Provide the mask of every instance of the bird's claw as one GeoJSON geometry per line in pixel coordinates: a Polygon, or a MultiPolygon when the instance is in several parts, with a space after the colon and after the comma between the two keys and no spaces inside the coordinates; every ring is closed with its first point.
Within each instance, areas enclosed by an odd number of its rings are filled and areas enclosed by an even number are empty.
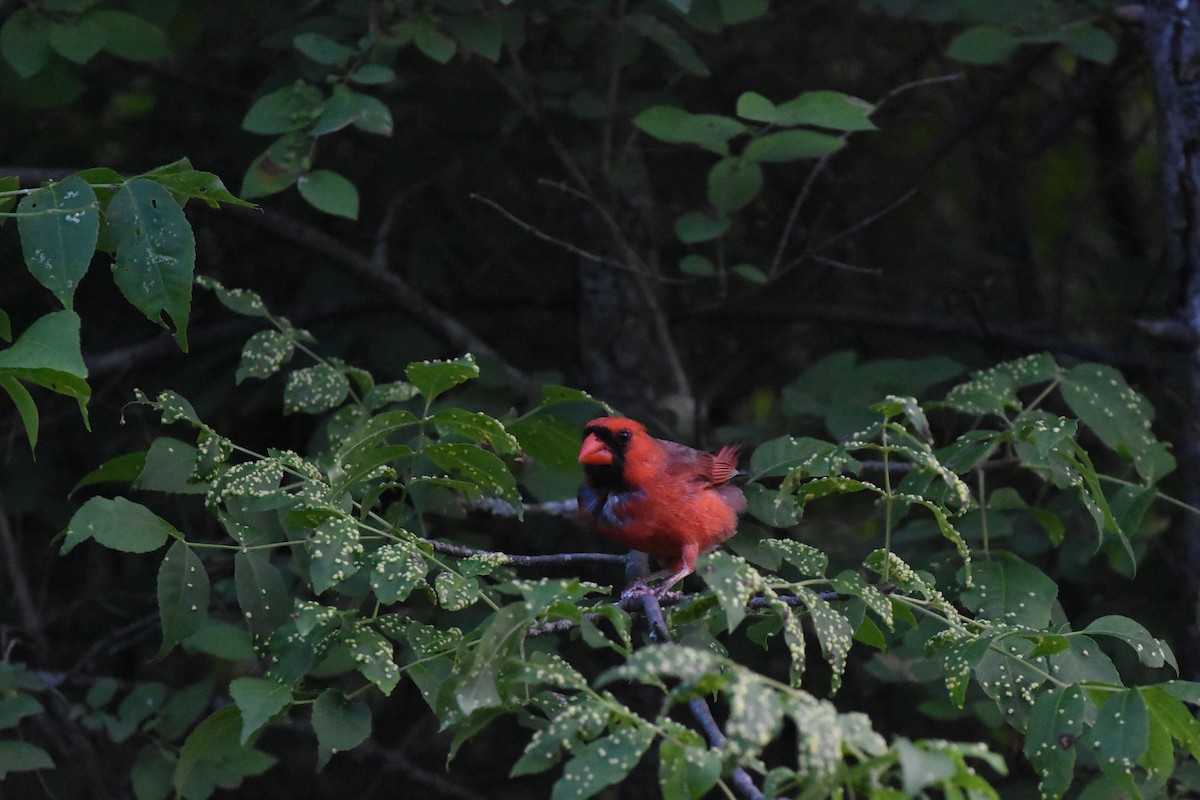
{"type": "Polygon", "coordinates": [[[632,582],[623,590],[620,596],[621,601],[627,601],[640,598],[646,595],[655,593],[655,590],[651,589],[645,582],[639,579],[632,582]]]}

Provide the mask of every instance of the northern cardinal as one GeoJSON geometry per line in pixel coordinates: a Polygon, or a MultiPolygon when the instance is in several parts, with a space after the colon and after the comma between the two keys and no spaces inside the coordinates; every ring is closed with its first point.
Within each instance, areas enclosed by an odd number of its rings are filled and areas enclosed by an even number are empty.
{"type": "MultiPolygon", "coordinates": [[[[602,417],[587,423],[577,461],[584,465],[585,479],[578,492],[579,513],[605,536],[626,547],[653,555],[669,568],[646,579],[669,575],[656,591],[660,595],[691,572],[699,555],[710,551],[735,534],[738,515],[747,505],[742,491],[729,483],[737,472],[738,446],[729,444],[715,454],[696,450],[678,443],[652,438],[641,423],[626,418],[602,417]]],[[[626,596],[640,588],[637,582],[626,590],[626,596]]]]}

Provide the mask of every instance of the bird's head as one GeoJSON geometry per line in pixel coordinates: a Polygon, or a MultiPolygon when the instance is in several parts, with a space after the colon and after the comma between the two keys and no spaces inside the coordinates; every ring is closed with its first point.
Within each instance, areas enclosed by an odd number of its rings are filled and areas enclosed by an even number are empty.
{"type": "Polygon", "coordinates": [[[577,462],[582,464],[589,481],[597,488],[624,489],[629,487],[631,478],[629,465],[631,461],[636,465],[644,462],[654,454],[654,441],[641,423],[627,418],[611,417],[603,417],[592,420],[585,428],[577,462]]]}

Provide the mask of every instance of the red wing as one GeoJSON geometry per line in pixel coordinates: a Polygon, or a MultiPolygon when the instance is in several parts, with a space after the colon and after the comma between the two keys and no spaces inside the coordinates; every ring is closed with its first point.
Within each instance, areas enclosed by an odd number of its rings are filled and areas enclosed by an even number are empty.
{"type": "Polygon", "coordinates": [[[681,444],[663,441],[662,444],[666,450],[668,461],[667,470],[673,474],[681,475],[689,480],[702,480],[713,486],[717,486],[727,483],[737,474],[738,445],[726,445],[716,454],[696,450],[681,444]]]}

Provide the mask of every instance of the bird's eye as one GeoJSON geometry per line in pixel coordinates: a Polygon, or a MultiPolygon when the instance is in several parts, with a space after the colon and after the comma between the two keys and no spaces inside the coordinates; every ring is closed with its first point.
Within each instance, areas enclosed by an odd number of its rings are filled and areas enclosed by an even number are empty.
{"type": "Polygon", "coordinates": [[[617,444],[623,446],[628,444],[632,437],[631,432],[627,429],[622,429],[616,433],[615,438],[617,444]]]}

